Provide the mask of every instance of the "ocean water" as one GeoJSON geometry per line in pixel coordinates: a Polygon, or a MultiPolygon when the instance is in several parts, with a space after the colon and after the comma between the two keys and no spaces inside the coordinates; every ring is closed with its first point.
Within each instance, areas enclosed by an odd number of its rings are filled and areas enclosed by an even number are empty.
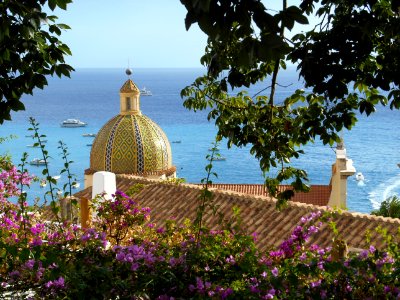
{"type": "MultiPolygon", "coordinates": [[[[63,166],[58,147],[59,139],[66,143],[73,163],[70,168],[83,188],[83,171],[89,167],[90,145],[94,138],[82,137],[82,133],[96,133],[107,120],[119,113],[119,89],[127,78],[123,69],[78,69],[70,79],[49,78],[49,86],[43,90],[36,90],[33,96],[25,96],[23,100],[27,110],[12,114],[13,120],[0,126],[0,136],[16,135],[18,137],[0,145],[0,153],[9,152],[17,165],[24,151],[29,153],[29,160],[40,156],[40,150],[26,146],[34,143],[28,135],[28,117],[34,117],[40,124],[40,133],[47,136],[46,148],[52,157],[49,167],[51,175],[58,175],[63,166]],[[67,118],[77,118],[88,123],[86,128],[60,128],[60,122],[67,118]]],[[[136,69],[132,78],[140,88],[145,87],[154,92],[152,97],[141,97],[141,110],[163,128],[171,143],[174,163],[177,167],[178,176],[185,178],[187,182],[197,183],[207,175],[204,168],[207,163],[206,156],[215,136],[216,130],[214,124],[206,119],[207,113],[188,111],[182,105],[180,91],[205,71],[200,69],[136,69]],[[182,143],[172,143],[178,140],[182,143]]],[[[400,192],[400,169],[396,164],[400,162],[399,111],[392,111],[387,108],[379,107],[376,113],[370,117],[361,116],[354,130],[343,133],[348,155],[353,161],[357,171],[364,174],[365,180],[362,186],[353,176],[348,179],[348,206],[350,211],[368,212],[377,207],[382,200],[400,192]]],[[[263,183],[263,176],[258,166],[258,161],[249,154],[249,147],[227,149],[225,141],[220,146],[221,155],[227,160],[215,162],[213,170],[218,174],[218,178],[213,178],[213,182],[230,183],[263,183]]],[[[311,184],[329,184],[331,172],[331,165],[335,159],[335,152],[329,147],[317,141],[305,148],[306,155],[297,160],[293,161],[293,165],[305,168],[309,175],[311,184]]],[[[279,87],[277,91],[277,101],[282,100],[298,88],[302,88],[302,83],[298,81],[296,71],[290,68],[282,73],[278,81],[282,85],[288,87],[279,87]]],[[[28,192],[29,198],[43,197],[43,192],[37,184],[33,184],[28,192]]],[[[249,94],[253,95],[269,84],[260,83],[249,90],[249,94]]],[[[42,167],[28,166],[29,171],[40,176],[42,167]]],[[[57,187],[62,188],[66,176],[62,176],[57,187]]]]}

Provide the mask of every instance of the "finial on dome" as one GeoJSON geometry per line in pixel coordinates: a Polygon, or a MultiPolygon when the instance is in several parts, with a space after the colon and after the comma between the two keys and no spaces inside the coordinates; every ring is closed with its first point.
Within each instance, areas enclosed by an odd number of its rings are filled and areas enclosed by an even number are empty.
{"type": "Polygon", "coordinates": [[[132,69],[128,68],[127,68],[125,72],[128,76],[128,78],[131,74],[132,76],[133,71],[132,73],[132,69]]]}

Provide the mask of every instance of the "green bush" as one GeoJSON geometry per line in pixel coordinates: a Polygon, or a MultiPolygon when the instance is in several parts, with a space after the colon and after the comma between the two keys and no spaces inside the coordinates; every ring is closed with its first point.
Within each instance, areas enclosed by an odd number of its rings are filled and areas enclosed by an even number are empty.
{"type": "Polygon", "coordinates": [[[375,210],[372,211],[371,214],[379,216],[389,217],[396,218],[400,218],[400,199],[396,196],[392,196],[382,202],[379,209],[375,210]]]}

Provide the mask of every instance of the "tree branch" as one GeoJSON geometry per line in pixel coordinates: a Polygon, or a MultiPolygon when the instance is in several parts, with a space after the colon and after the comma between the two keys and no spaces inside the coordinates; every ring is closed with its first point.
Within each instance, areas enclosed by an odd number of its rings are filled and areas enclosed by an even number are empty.
{"type": "MultiPolygon", "coordinates": [[[[274,68],[271,86],[271,91],[270,95],[269,104],[272,106],[274,102],[275,89],[276,85],[277,75],[279,70],[279,66],[280,58],[279,58],[277,59],[276,59],[274,68]]],[[[284,23],[282,20],[280,35],[282,38],[284,35],[284,23]]],[[[283,0],[283,10],[284,12],[287,8],[287,0],[283,0]]]]}
{"type": "MultiPolygon", "coordinates": [[[[270,88],[271,88],[271,86],[267,86],[269,87],[264,88],[255,94],[254,94],[252,98],[256,97],[257,96],[264,91],[270,88]]],[[[282,85],[278,83],[275,84],[281,87],[285,88],[289,87],[293,85],[293,83],[292,83],[288,85],[282,85]]]]}

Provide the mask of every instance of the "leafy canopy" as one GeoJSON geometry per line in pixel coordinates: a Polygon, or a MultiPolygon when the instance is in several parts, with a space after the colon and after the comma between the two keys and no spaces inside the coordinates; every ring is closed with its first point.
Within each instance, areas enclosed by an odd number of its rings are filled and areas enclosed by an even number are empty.
{"type": "Polygon", "coordinates": [[[318,0],[302,0],[298,6],[288,6],[286,0],[282,0],[282,9],[278,11],[266,8],[261,0],[180,0],[187,10],[185,22],[187,31],[194,23],[209,37],[201,63],[208,67],[208,72],[180,92],[186,108],[196,110],[210,109],[208,120],[213,119],[218,127],[218,138],[227,138],[228,146],[251,145],[250,153],[259,159],[261,170],[267,173],[276,168],[276,175],[266,177],[266,185],[270,193],[283,203],[293,195],[293,191],[278,192],[277,186],[280,182],[288,181],[296,191],[307,191],[307,172],[290,166],[291,160],[303,154],[301,147],[320,138],[324,144],[332,145],[340,140],[337,133],[343,129],[351,129],[357,120],[356,111],[370,115],[377,105],[390,105],[390,109],[398,109],[400,105],[400,35],[399,6],[396,1],[378,0],[324,0],[317,6],[318,0]],[[277,102],[274,96],[280,69],[285,69],[287,63],[297,64],[299,75],[307,90],[297,90],[283,101],[277,102]],[[318,21],[313,29],[291,36],[285,34],[296,26],[308,24],[308,18],[313,13],[318,21]],[[235,92],[262,80],[266,87],[251,98],[246,92],[235,92]]]}
{"type": "Polygon", "coordinates": [[[35,0],[31,1],[11,0],[2,0],[0,4],[0,115],[0,125],[6,120],[11,120],[11,110],[16,111],[26,109],[21,100],[22,94],[31,94],[36,87],[42,89],[47,84],[46,75],[69,76],[73,68],[65,63],[64,56],[71,55],[70,49],[58,39],[63,30],[70,29],[68,25],[56,23],[57,17],[53,15],[48,15],[44,10],[46,3],[52,12],[57,7],[65,10],[72,0],[35,0]]]}
{"type": "Polygon", "coordinates": [[[400,218],[400,199],[396,196],[392,196],[383,201],[380,205],[379,209],[375,210],[372,211],[371,214],[379,216],[396,218],[400,218]]]}

